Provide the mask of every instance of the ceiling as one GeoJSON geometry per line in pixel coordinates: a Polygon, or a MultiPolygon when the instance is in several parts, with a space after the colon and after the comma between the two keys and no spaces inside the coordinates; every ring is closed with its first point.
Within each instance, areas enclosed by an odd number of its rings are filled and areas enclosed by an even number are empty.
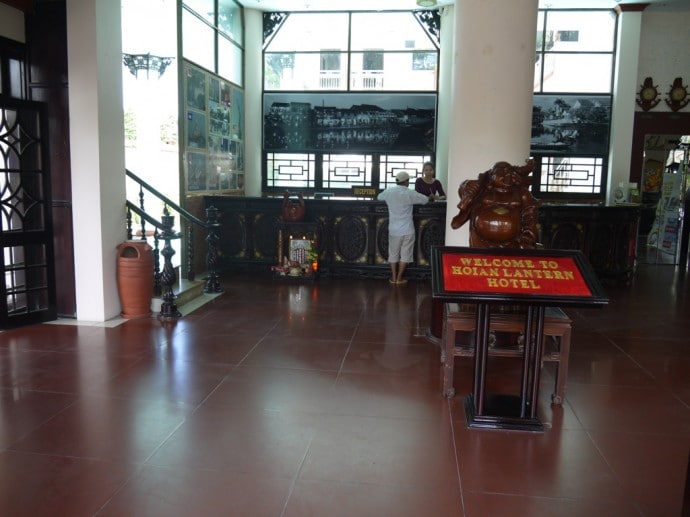
{"type": "MultiPolygon", "coordinates": [[[[330,0],[238,0],[244,7],[266,11],[280,11],[284,12],[303,11],[340,11],[344,10],[353,11],[361,10],[365,11],[388,10],[408,10],[419,9],[415,0],[350,0],[346,2],[330,0]]],[[[619,4],[649,3],[648,11],[690,11],[690,1],[683,0],[628,0],[539,0],[539,7],[544,8],[612,8],[619,4]]],[[[437,6],[453,5],[456,0],[437,0],[437,6]]]]}

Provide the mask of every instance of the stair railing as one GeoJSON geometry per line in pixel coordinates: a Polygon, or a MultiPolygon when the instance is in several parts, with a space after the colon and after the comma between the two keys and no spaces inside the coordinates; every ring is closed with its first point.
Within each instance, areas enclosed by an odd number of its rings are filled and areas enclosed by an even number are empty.
{"type": "Polygon", "coordinates": [[[174,230],[175,218],[171,213],[171,209],[179,215],[181,226],[186,224],[186,265],[185,278],[190,281],[195,280],[194,261],[195,254],[194,243],[194,228],[198,227],[206,232],[206,280],[203,291],[207,293],[218,293],[223,292],[218,275],[218,244],[220,237],[220,224],[218,220],[218,211],[214,206],[206,209],[207,222],[203,221],[187,211],[132,172],[126,169],[126,175],[139,185],[139,205],[126,200],[126,213],[127,238],[131,240],[134,236],[132,218],[132,213],[139,215],[138,229],[142,240],[147,240],[147,223],[152,226],[154,265],[154,293],[162,299],[160,317],[168,319],[180,317],[175,301],[176,296],[172,289],[177,280],[177,275],[171,261],[175,251],[172,246],[172,241],[180,239],[182,234],[174,230]],[[145,191],[163,203],[163,213],[160,220],[148,213],[145,207],[145,191]],[[163,270],[160,269],[160,254],[164,259],[163,270]],[[163,249],[158,248],[161,240],[163,241],[163,249]]]}

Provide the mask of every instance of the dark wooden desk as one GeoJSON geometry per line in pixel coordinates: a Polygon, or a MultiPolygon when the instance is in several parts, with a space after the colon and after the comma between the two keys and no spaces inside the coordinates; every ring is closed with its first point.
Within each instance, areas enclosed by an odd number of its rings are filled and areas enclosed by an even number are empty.
{"type": "Polygon", "coordinates": [[[546,306],[599,306],[609,303],[598,280],[581,251],[498,249],[451,247],[435,247],[432,253],[432,296],[444,302],[467,303],[476,304],[476,332],[473,391],[465,400],[466,421],[470,427],[532,431],[543,431],[543,426],[537,416],[538,399],[546,306]],[[520,394],[489,394],[485,389],[491,315],[492,307],[505,304],[525,306],[525,337],[520,394]]]}
{"type": "MultiPolygon", "coordinates": [[[[390,275],[390,267],[387,262],[388,244],[388,211],[384,202],[369,200],[305,199],[306,213],[303,223],[315,225],[315,232],[319,245],[319,276],[339,276],[387,279],[390,275]]],[[[222,259],[221,268],[239,271],[267,271],[282,259],[278,255],[278,231],[281,220],[282,198],[260,198],[221,196],[204,196],[205,207],[213,206],[220,211],[220,248],[222,259]]],[[[432,245],[443,245],[445,237],[446,205],[445,201],[414,206],[413,217],[416,234],[413,263],[407,267],[406,276],[413,279],[429,279],[431,275],[429,263],[432,245]]]]}

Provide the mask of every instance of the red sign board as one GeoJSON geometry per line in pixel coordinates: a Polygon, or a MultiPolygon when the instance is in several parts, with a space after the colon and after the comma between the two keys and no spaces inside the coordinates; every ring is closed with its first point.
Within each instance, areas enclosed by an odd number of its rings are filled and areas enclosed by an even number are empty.
{"type": "Polygon", "coordinates": [[[455,253],[443,254],[442,261],[443,284],[447,291],[469,291],[502,294],[530,294],[564,296],[591,296],[591,292],[573,259],[568,257],[531,256],[527,257],[513,256],[498,256],[455,253]]]}
{"type": "Polygon", "coordinates": [[[579,305],[606,304],[608,301],[595,274],[581,251],[572,250],[521,249],[454,247],[433,247],[432,252],[432,292],[434,297],[445,300],[477,303],[488,302],[514,302],[532,305],[579,305]]]}

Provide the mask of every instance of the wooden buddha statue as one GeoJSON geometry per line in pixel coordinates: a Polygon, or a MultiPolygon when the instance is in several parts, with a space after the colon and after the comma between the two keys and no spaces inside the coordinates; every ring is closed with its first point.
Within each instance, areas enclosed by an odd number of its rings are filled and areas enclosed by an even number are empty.
{"type": "Polygon", "coordinates": [[[460,212],[452,219],[451,226],[455,230],[469,220],[470,226],[470,246],[486,248],[494,247],[507,248],[537,248],[537,224],[539,201],[533,197],[529,189],[534,165],[533,160],[528,160],[524,166],[515,166],[505,162],[497,162],[491,169],[480,174],[476,180],[465,180],[460,186],[458,191],[460,199],[458,206],[460,212]]]}

